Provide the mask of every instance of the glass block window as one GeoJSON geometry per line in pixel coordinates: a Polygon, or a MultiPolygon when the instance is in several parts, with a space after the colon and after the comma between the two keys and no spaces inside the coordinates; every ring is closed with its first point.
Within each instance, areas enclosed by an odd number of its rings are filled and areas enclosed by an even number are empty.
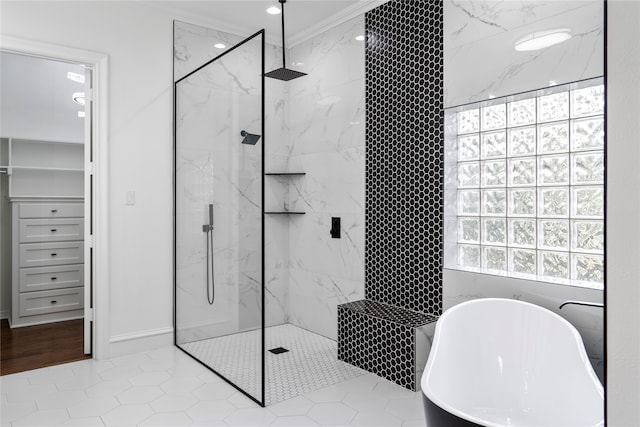
{"type": "Polygon", "coordinates": [[[604,275],[604,85],[598,79],[460,107],[448,113],[448,136],[447,162],[456,173],[446,191],[454,194],[455,212],[450,215],[448,233],[458,233],[454,236],[456,255],[454,264],[463,269],[475,269],[504,275],[533,276],[538,280],[567,282],[574,285],[603,288],[604,275]]]}

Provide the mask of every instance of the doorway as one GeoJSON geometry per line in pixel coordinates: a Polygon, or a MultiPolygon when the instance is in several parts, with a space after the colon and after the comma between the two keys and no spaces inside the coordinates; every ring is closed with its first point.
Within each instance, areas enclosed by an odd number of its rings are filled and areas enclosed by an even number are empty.
{"type": "Polygon", "coordinates": [[[18,52],[2,51],[1,56],[2,75],[1,146],[0,155],[2,200],[0,216],[1,250],[0,263],[2,318],[2,375],[91,357],[92,350],[93,290],[93,215],[92,70],[91,65],[75,61],[47,58],[18,52]]]}

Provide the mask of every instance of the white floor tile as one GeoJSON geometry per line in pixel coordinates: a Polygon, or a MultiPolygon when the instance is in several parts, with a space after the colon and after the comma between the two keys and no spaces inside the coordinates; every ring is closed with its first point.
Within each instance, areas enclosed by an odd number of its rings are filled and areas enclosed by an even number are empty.
{"type": "Polygon", "coordinates": [[[89,398],[75,405],[68,407],[68,411],[72,419],[81,418],[99,417],[114,409],[120,405],[119,401],[114,397],[107,397],[89,398]]]}
{"type": "Polygon", "coordinates": [[[305,415],[315,405],[312,401],[303,396],[298,396],[269,406],[268,409],[278,416],[282,417],[300,415],[305,415]]]}
{"type": "Polygon", "coordinates": [[[130,404],[135,404],[148,403],[158,398],[164,394],[164,393],[159,387],[155,386],[135,386],[130,389],[118,394],[117,398],[121,404],[125,405],[130,404]]]}
{"type": "Polygon", "coordinates": [[[85,392],[81,390],[72,390],[68,391],[59,391],[44,397],[39,398],[36,400],[36,404],[39,410],[58,409],[63,409],[81,402],[87,399],[87,396],[85,392]]]}
{"type": "Polygon", "coordinates": [[[116,408],[101,417],[107,427],[116,426],[137,425],[154,414],[154,411],[146,404],[144,405],[123,405],[116,408]]]}
{"type": "Polygon", "coordinates": [[[167,393],[190,393],[204,384],[200,379],[194,376],[173,376],[166,381],[160,384],[160,388],[167,393]]]}
{"type": "Polygon", "coordinates": [[[87,418],[73,418],[59,424],[55,427],[106,427],[101,418],[97,417],[89,417],[87,418]]]}
{"type": "Polygon", "coordinates": [[[138,425],[141,426],[154,426],[169,427],[174,426],[179,427],[190,426],[193,421],[185,413],[181,412],[174,413],[162,413],[153,415],[138,425]]]}
{"type": "Polygon", "coordinates": [[[218,401],[203,401],[189,408],[186,412],[193,420],[200,422],[216,420],[221,420],[232,414],[238,409],[232,404],[225,400],[218,401]]]}
{"type": "Polygon", "coordinates": [[[368,412],[361,412],[356,415],[351,424],[355,427],[401,427],[403,421],[383,411],[370,411],[368,412]]]}
{"type": "Polygon", "coordinates": [[[8,403],[33,402],[38,399],[45,397],[58,392],[58,389],[52,384],[30,385],[27,380],[27,386],[22,383],[15,386],[11,386],[3,384],[3,393],[6,394],[8,403]]]}
{"type": "Polygon", "coordinates": [[[199,387],[193,391],[193,395],[202,400],[217,400],[226,399],[230,397],[235,394],[235,389],[227,383],[206,383],[199,387]]]}
{"type": "Polygon", "coordinates": [[[22,401],[24,402],[12,403],[2,403],[2,409],[0,412],[0,421],[3,426],[8,425],[13,421],[31,414],[37,412],[38,410],[36,406],[35,401],[22,401]]]}
{"type": "Polygon", "coordinates": [[[196,397],[191,394],[165,394],[154,401],[149,405],[158,413],[179,412],[183,412],[187,410],[198,403],[199,401],[196,397]]]}
{"type": "Polygon", "coordinates": [[[340,402],[334,402],[332,403],[321,403],[317,404],[308,412],[307,416],[316,422],[322,425],[332,425],[349,424],[353,419],[357,413],[356,411],[340,402]]]}
{"type": "Polygon", "coordinates": [[[405,421],[412,420],[424,420],[424,412],[422,400],[420,392],[416,392],[419,398],[409,399],[391,399],[385,409],[389,413],[405,421]]]}
{"type": "Polygon", "coordinates": [[[104,397],[115,396],[120,393],[133,387],[132,386],[131,383],[125,380],[112,380],[110,381],[104,381],[95,385],[88,387],[86,390],[88,397],[104,397]]]}
{"type": "Polygon", "coordinates": [[[267,426],[278,417],[266,408],[249,408],[247,409],[239,409],[224,419],[227,424],[232,427],[267,426]]]}
{"type": "Polygon", "coordinates": [[[317,379],[314,391],[305,391],[284,381],[280,388],[294,391],[297,395],[263,408],[176,348],[167,348],[107,361],[88,360],[58,367],[0,377],[1,396],[0,403],[1,424],[8,427],[35,426],[122,427],[140,425],[228,427],[243,426],[338,426],[345,425],[421,427],[425,426],[420,393],[411,392],[377,376],[355,369],[357,375],[323,387],[321,372],[310,369],[300,375],[294,374],[284,378],[317,379]]]}
{"type": "Polygon", "coordinates": [[[275,420],[268,426],[273,427],[280,427],[289,426],[293,427],[320,426],[320,425],[311,419],[305,416],[287,416],[283,417],[279,417],[275,420]]]}
{"type": "Polygon", "coordinates": [[[12,424],[13,427],[34,427],[51,426],[59,424],[69,419],[68,412],[64,409],[55,409],[51,410],[45,410],[36,412],[16,420],[12,424]]]}
{"type": "Polygon", "coordinates": [[[165,372],[160,371],[156,372],[147,372],[134,376],[128,380],[135,386],[141,386],[158,385],[169,380],[171,376],[165,372]]]}

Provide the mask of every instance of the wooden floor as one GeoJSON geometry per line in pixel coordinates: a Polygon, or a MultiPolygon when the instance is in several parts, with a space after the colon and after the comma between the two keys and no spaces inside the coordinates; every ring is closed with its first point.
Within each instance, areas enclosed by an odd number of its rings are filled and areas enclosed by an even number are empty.
{"type": "Polygon", "coordinates": [[[7,320],[3,319],[1,323],[0,362],[0,375],[5,375],[70,362],[90,358],[83,354],[83,319],[10,329],[7,320]]]}

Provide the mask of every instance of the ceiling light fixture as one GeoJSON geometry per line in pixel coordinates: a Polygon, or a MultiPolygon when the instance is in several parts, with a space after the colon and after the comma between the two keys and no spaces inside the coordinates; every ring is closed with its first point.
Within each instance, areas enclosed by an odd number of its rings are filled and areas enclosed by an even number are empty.
{"type": "Polygon", "coordinates": [[[67,72],[67,77],[68,79],[78,83],[84,84],[85,82],[85,76],[81,74],[73,72],[67,72]]]}
{"type": "Polygon", "coordinates": [[[218,49],[222,49],[226,48],[226,45],[222,43],[217,43],[213,46],[218,49]]]}
{"type": "Polygon", "coordinates": [[[520,51],[530,51],[543,49],[563,42],[571,38],[570,29],[564,28],[550,30],[540,31],[529,34],[521,38],[514,43],[515,50],[520,51]]]}
{"type": "Polygon", "coordinates": [[[83,92],[77,92],[72,94],[72,100],[76,103],[80,105],[85,105],[85,93],[83,92]]]}
{"type": "Polygon", "coordinates": [[[83,111],[78,111],[77,114],[78,118],[85,118],[85,112],[83,111]]]}
{"type": "Polygon", "coordinates": [[[359,35],[355,37],[355,40],[359,41],[363,41],[365,40],[365,36],[363,35],[359,35]]]}
{"type": "Polygon", "coordinates": [[[281,9],[275,6],[272,6],[267,9],[266,8],[266,12],[272,15],[277,15],[281,13],[281,9]]]}
{"type": "Polygon", "coordinates": [[[554,80],[550,80],[549,82],[549,86],[556,86],[557,84],[558,83],[554,80]]]}

